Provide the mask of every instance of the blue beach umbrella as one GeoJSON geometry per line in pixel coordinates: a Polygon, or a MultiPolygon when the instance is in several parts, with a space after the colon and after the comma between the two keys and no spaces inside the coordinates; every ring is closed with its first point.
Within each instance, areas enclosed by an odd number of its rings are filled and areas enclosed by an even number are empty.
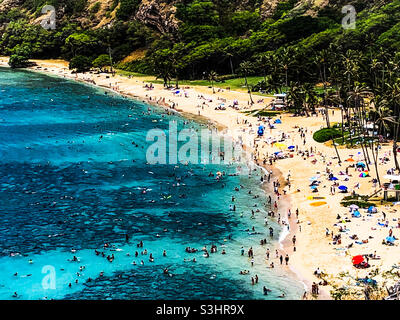
{"type": "Polygon", "coordinates": [[[332,181],[337,181],[339,179],[335,177],[333,177],[329,179],[332,181]]]}
{"type": "Polygon", "coordinates": [[[274,122],[274,123],[279,124],[281,124],[282,123],[280,119],[276,119],[274,122]]]}
{"type": "Polygon", "coordinates": [[[315,186],[311,186],[311,189],[316,189],[318,187],[314,185],[315,186]]]}
{"type": "Polygon", "coordinates": [[[354,217],[358,217],[356,218],[361,217],[361,215],[359,211],[358,210],[353,213],[354,217]]]}
{"type": "Polygon", "coordinates": [[[368,213],[376,213],[377,212],[377,208],[373,207],[375,206],[370,206],[368,209],[368,213]]]}
{"type": "Polygon", "coordinates": [[[346,186],[342,185],[338,187],[338,189],[343,191],[348,189],[346,186]]]}
{"type": "Polygon", "coordinates": [[[288,149],[295,149],[295,146],[289,146],[288,149]]]}

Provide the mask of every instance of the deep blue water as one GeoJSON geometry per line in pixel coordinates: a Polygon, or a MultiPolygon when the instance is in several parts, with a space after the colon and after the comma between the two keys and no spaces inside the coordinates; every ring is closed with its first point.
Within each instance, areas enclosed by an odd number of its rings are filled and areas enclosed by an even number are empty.
{"type": "Polygon", "coordinates": [[[18,299],[168,299],[274,299],[283,291],[289,299],[298,299],[302,293],[302,285],[287,276],[285,270],[265,268],[264,253],[267,246],[271,249],[271,257],[279,235],[279,227],[274,221],[269,222],[276,229],[274,239],[270,239],[264,221],[267,209],[258,170],[249,175],[242,165],[148,165],[145,152],[151,143],[145,140],[149,129],[158,128],[168,131],[168,121],[176,121],[180,129],[184,127],[199,130],[203,126],[186,120],[178,115],[166,115],[163,110],[115,95],[100,89],[66,80],[25,71],[14,71],[0,67],[0,299],[13,299],[12,294],[17,291],[18,299]],[[54,269],[55,288],[47,288],[42,285],[44,265],[54,269]],[[257,248],[256,266],[251,267],[249,259],[240,255],[240,246],[257,248]],[[201,249],[205,245],[209,248],[214,242],[220,249],[208,258],[203,257],[201,249]],[[95,249],[116,257],[112,263],[94,253],[95,249]],[[207,174],[225,171],[227,175],[220,182],[207,174]],[[274,290],[267,298],[261,294],[263,284],[274,290]],[[253,287],[249,277],[257,273],[261,282],[253,287]],[[236,197],[236,213],[229,210],[232,194],[236,197]],[[245,230],[253,226],[262,234],[250,235],[245,230]],[[187,246],[198,248],[199,252],[191,254],[184,252],[187,246]],[[262,249],[258,241],[263,238],[268,238],[269,244],[262,249]],[[239,271],[245,269],[252,270],[250,275],[239,275],[239,271]],[[259,209],[254,219],[250,219],[252,209],[259,209]],[[170,269],[171,276],[162,274],[165,267],[170,269]],[[145,248],[137,248],[138,241],[143,241],[145,248]],[[243,185],[241,192],[235,192],[234,187],[243,185]],[[155,262],[149,262],[149,253],[154,255],[155,262]],[[103,243],[110,243],[111,247],[104,250],[103,243]],[[75,254],[80,262],[70,261],[75,254]],[[195,257],[197,262],[184,262],[195,257]],[[220,254],[223,247],[228,254],[220,254]],[[148,255],[140,254],[146,248],[148,255]],[[129,244],[124,238],[129,234],[129,244]],[[165,248],[167,257],[161,255],[165,248]],[[241,173],[235,176],[227,174],[241,173]]]}

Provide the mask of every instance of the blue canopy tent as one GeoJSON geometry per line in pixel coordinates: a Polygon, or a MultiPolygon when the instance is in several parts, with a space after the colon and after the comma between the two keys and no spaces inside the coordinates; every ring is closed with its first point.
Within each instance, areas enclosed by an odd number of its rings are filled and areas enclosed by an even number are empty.
{"type": "Polygon", "coordinates": [[[394,242],[396,239],[392,236],[388,236],[387,238],[386,236],[386,241],[390,243],[394,243],[394,242]]]}

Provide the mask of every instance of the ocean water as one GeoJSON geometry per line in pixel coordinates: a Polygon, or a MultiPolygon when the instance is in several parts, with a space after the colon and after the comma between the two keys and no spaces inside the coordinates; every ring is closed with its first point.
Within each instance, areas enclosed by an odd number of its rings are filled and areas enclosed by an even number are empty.
{"type": "Polygon", "coordinates": [[[101,89],[67,80],[26,71],[14,71],[0,67],[0,299],[276,299],[283,291],[288,299],[298,299],[303,292],[303,285],[289,276],[284,268],[267,269],[264,257],[266,247],[270,248],[272,258],[279,238],[279,226],[273,221],[268,221],[275,231],[274,237],[270,239],[268,229],[263,224],[268,209],[258,170],[249,173],[243,165],[222,165],[183,164],[149,165],[146,160],[146,151],[151,143],[145,140],[148,130],[159,128],[168,133],[168,122],[175,121],[180,128],[202,129],[204,125],[187,120],[176,114],[168,115],[162,109],[116,95],[101,89]],[[249,258],[240,254],[241,245],[247,250],[251,245],[256,251],[256,265],[252,268],[249,258]],[[218,246],[218,252],[205,259],[201,250],[205,245],[209,249],[212,243],[218,246]],[[95,254],[95,250],[116,256],[113,262],[95,254]],[[217,171],[227,172],[221,181],[208,175],[217,171]],[[230,211],[231,196],[235,196],[236,211],[230,211]],[[199,249],[198,253],[185,253],[186,246],[199,249]],[[264,285],[273,291],[267,296],[263,296],[262,289],[264,285]],[[253,286],[250,280],[257,273],[260,282],[253,286]],[[262,247],[258,242],[266,237],[268,244],[262,247]],[[239,270],[250,270],[250,275],[240,275],[239,270]],[[258,234],[249,234],[248,230],[254,226],[258,234]],[[251,209],[256,210],[255,219],[251,218],[251,209]],[[154,263],[149,261],[150,252],[155,257],[154,263]],[[143,248],[136,248],[141,240],[144,244],[143,248]],[[162,273],[165,268],[169,269],[169,275],[162,273]],[[74,254],[80,261],[72,261],[74,254]],[[233,189],[241,185],[240,192],[233,189]],[[147,255],[141,254],[144,249],[148,251],[147,255]]]}

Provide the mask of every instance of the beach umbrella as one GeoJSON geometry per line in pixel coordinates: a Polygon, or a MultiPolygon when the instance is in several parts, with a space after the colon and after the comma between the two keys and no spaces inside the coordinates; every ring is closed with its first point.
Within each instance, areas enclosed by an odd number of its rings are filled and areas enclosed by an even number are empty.
{"type": "Polygon", "coordinates": [[[386,236],[386,241],[392,243],[396,240],[393,236],[388,236],[387,238],[386,236]]]}
{"type": "Polygon", "coordinates": [[[346,161],[350,162],[354,162],[355,160],[351,158],[347,158],[349,159],[346,159],[346,161]]]}
{"type": "Polygon", "coordinates": [[[310,187],[312,188],[310,189],[316,189],[318,187],[314,185],[310,187]]]}
{"type": "Polygon", "coordinates": [[[365,168],[366,165],[362,162],[358,162],[357,165],[357,167],[360,167],[365,168]]]}
{"type": "Polygon", "coordinates": [[[352,260],[353,264],[353,265],[357,265],[363,262],[364,261],[364,257],[361,255],[356,255],[358,256],[353,256],[352,260]]]}
{"type": "Polygon", "coordinates": [[[278,148],[282,149],[286,149],[287,147],[287,145],[282,143],[275,143],[275,146],[278,148]]]}
{"type": "Polygon", "coordinates": [[[337,181],[339,179],[335,177],[333,177],[329,179],[332,181],[337,181]]]}
{"type": "Polygon", "coordinates": [[[281,124],[282,123],[280,119],[276,119],[274,122],[274,123],[279,124],[281,124]]]}
{"type": "Polygon", "coordinates": [[[350,209],[355,210],[359,209],[359,206],[358,206],[354,204],[353,204],[349,206],[350,209]]]}
{"type": "Polygon", "coordinates": [[[289,146],[288,149],[295,149],[295,146],[289,146]]]}
{"type": "Polygon", "coordinates": [[[324,205],[328,204],[327,203],[326,201],[316,201],[318,202],[314,202],[310,203],[310,206],[318,207],[324,205]]]}
{"type": "Polygon", "coordinates": [[[354,211],[353,215],[355,216],[353,217],[358,217],[356,218],[361,217],[361,215],[359,211],[357,210],[358,211],[354,211]]]}
{"type": "Polygon", "coordinates": [[[338,189],[343,191],[348,189],[346,186],[342,185],[338,187],[338,189]]]}
{"type": "Polygon", "coordinates": [[[364,172],[360,173],[359,177],[368,177],[369,173],[367,172],[364,172]]]}
{"type": "Polygon", "coordinates": [[[368,213],[377,213],[377,208],[373,206],[370,206],[368,209],[368,213]]]}

